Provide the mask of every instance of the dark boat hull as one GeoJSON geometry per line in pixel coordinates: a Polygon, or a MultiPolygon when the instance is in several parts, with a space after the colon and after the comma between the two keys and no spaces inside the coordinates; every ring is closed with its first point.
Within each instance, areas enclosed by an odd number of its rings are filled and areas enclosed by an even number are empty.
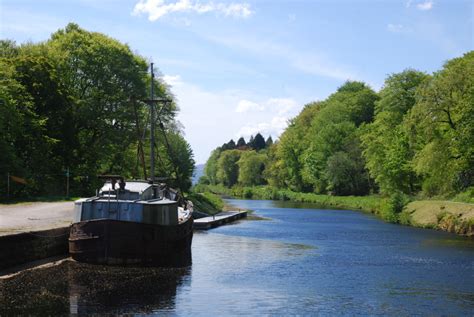
{"type": "Polygon", "coordinates": [[[191,218],[183,224],[168,226],[107,219],[100,219],[80,222],[72,224],[69,240],[69,251],[72,258],[81,262],[114,265],[184,266],[191,265],[191,247],[193,232],[193,219],[191,218]]]}

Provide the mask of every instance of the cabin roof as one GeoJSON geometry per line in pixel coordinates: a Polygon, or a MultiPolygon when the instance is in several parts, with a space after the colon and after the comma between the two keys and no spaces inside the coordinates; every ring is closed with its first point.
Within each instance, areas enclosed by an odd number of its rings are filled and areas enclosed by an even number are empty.
{"type": "MultiPolygon", "coordinates": [[[[140,194],[142,193],[152,186],[152,185],[147,182],[143,181],[127,181],[126,184],[125,189],[131,192],[136,192],[140,194]]],[[[111,182],[106,182],[102,188],[100,190],[101,192],[105,191],[109,191],[112,190],[112,186],[111,182]]],[[[119,188],[119,184],[116,184],[115,189],[119,188]]]]}

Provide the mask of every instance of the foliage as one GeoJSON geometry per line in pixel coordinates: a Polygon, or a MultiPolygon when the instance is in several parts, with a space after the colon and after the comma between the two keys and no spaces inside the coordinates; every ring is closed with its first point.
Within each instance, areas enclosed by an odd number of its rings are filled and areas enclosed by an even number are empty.
{"type": "Polygon", "coordinates": [[[199,193],[193,192],[187,195],[187,199],[191,200],[194,206],[194,210],[209,214],[216,214],[222,211],[224,204],[223,200],[218,196],[209,192],[199,193]]]}
{"type": "Polygon", "coordinates": [[[263,184],[263,178],[262,173],[265,168],[266,155],[258,153],[255,151],[246,151],[241,154],[239,161],[237,163],[239,168],[238,181],[239,184],[246,186],[258,185],[263,184]]]}
{"type": "Polygon", "coordinates": [[[174,187],[181,189],[183,191],[188,191],[191,187],[192,183],[191,180],[194,170],[195,162],[193,158],[193,153],[191,148],[183,136],[175,132],[162,132],[167,134],[163,142],[159,148],[159,156],[161,159],[157,167],[157,175],[167,176],[169,179],[169,184],[174,187]]]}
{"type": "MultiPolygon", "coordinates": [[[[17,46],[11,41],[0,41],[0,98],[0,128],[3,132],[0,136],[0,175],[8,173],[27,179],[27,185],[12,185],[13,195],[64,194],[66,169],[71,171],[70,182],[72,193],[79,195],[88,195],[99,185],[95,175],[105,173],[118,173],[128,178],[140,176],[137,157],[137,149],[147,124],[148,105],[138,101],[147,98],[150,78],[147,74],[147,63],[144,58],[132,52],[129,47],[103,34],[87,31],[72,23],[53,34],[49,40],[35,44],[30,43],[17,46]]],[[[178,185],[184,189],[189,187],[189,177],[194,165],[190,148],[179,133],[175,119],[177,106],[173,103],[160,113],[160,122],[167,134],[175,154],[171,155],[162,148],[157,151],[169,171],[170,162],[177,163],[177,171],[173,177],[183,181],[178,185]]],[[[161,97],[168,94],[164,85],[155,82],[155,90],[161,97]]],[[[5,189],[5,177],[1,177],[0,186],[5,189]]],[[[156,172],[164,171],[161,165],[156,172]]]]}
{"type": "Polygon", "coordinates": [[[212,151],[210,156],[206,163],[204,170],[204,174],[207,178],[210,184],[216,184],[218,183],[217,176],[217,163],[219,158],[222,151],[220,147],[219,147],[212,151]]]}
{"type": "Polygon", "coordinates": [[[242,147],[247,145],[245,139],[242,137],[241,136],[238,140],[237,144],[235,145],[239,148],[240,147],[242,147]]]}
{"type": "Polygon", "coordinates": [[[355,82],[347,82],[325,101],[322,108],[312,121],[307,146],[303,155],[304,162],[303,173],[304,179],[312,185],[314,191],[320,193],[331,192],[337,195],[360,195],[367,194],[370,189],[370,182],[367,177],[364,160],[361,155],[358,126],[371,120],[375,102],[378,97],[372,90],[363,83],[355,82]]]}
{"type": "Polygon", "coordinates": [[[453,200],[454,201],[458,202],[462,202],[474,204],[474,186],[470,186],[466,191],[461,192],[454,197],[453,200]]]}
{"type": "Polygon", "coordinates": [[[394,191],[400,191],[413,194],[419,187],[419,181],[411,165],[414,152],[409,143],[407,134],[402,124],[409,110],[416,104],[416,92],[421,83],[429,77],[425,74],[414,70],[408,69],[401,73],[391,75],[386,79],[384,87],[379,93],[381,98],[376,104],[374,121],[366,126],[361,138],[364,149],[363,153],[366,160],[368,169],[383,193],[388,194],[394,191]]]}
{"type": "Polygon", "coordinates": [[[275,160],[270,163],[270,166],[274,164],[286,172],[277,174],[284,178],[277,181],[274,180],[273,183],[281,183],[293,190],[300,191],[309,188],[310,185],[306,178],[303,177],[303,169],[305,158],[303,155],[309,144],[310,138],[308,128],[313,120],[320,111],[323,105],[322,103],[313,103],[305,106],[299,115],[289,122],[289,126],[283,133],[277,146],[275,160]]]}
{"type": "Polygon", "coordinates": [[[260,133],[257,133],[251,144],[249,141],[249,146],[256,150],[257,151],[264,149],[266,147],[266,143],[264,138],[263,137],[260,133]]]}
{"type": "Polygon", "coordinates": [[[239,168],[237,164],[240,158],[240,150],[230,150],[228,151],[224,151],[220,156],[217,162],[217,174],[216,176],[218,181],[223,184],[230,187],[237,183],[238,179],[239,172],[239,168]]]}
{"type": "Polygon", "coordinates": [[[461,191],[473,185],[474,179],[474,119],[474,50],[459,58],[452,59],[445,64],[443,69],[435,74],[420,87],[417,102],[406,121],[405,126],[409,132],[410,144],[417,150],[413,160],[414,171],[423,178],[422,183],[424,192],[429,195],[443,194],[448,195],[461,191]]]}

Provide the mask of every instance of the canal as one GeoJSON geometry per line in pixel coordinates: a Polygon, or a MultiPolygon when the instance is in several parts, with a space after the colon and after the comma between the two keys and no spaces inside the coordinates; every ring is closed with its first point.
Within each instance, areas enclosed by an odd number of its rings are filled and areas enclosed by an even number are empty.
{"type": "Polygon", "coordinates": [[[318,209],[315,205],[282,202],[249,200],[228,200],[241,209],[252,209],[263,220],[245,220],[205,232],[196,232],[193,241],[191,266],[183,268],[124,268],[90,265],[67,261],[55,266],[23,272],[11,278],[0,280],[0,316],[24,314],[64,315],[115,314],[159,315],[271,315],[275,314],[324,315],[440,315],[469,316],[474,310],[474,240],[440,232],[388,224],[368,214],[352,211],[318,209]]]}

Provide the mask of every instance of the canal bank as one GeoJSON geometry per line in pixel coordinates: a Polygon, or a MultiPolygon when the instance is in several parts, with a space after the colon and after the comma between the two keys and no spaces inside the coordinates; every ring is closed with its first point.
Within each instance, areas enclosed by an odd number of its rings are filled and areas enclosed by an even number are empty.
{"type": "Polygon", "coordinates": [[[289,190],[276,188],[268,186],[242,187],[236,186],[232,188],[228,188],[218,185],[199,185],[199,190],[206,190],[212,193],[245,199],[258,199],[307,203],[312,203],[324,208],[351,210],[358,210],[374,214],[386,222],[395,223],[421,228],[433,229],[470,237],[474,237],[474,204],[450,201],[432,200],[421,200],[409,202],[408,198],[402,195],[389,198],[375,195],[365,196],[338,196],[296,192],[289,190]]]}
{"type": "MultiPolygon", "coordinates": [[[[68,255],[68,241],[71,221],[73,214],[73,202],[63,202],[61,203],[33,203],[13,205],[0,205],[0,275],[9,268],[30,262],[61,255],[68,255]]],[[[220,226],[240,219],[246,217],[247,211],[226,211],[210,217],[202,217],[196,220],[195,230],[206,230],[220,226]]]]}
{"type": "Polygon", "coordinates": [[[0,205],[0,271],[22,264],[55,256],[67,254],[68,250],[68,245],[69,227],[71,223],[72,215],[74,206],[74,202],[35,202],[33,203],[22,203],[10,205],[0,205]]]}

